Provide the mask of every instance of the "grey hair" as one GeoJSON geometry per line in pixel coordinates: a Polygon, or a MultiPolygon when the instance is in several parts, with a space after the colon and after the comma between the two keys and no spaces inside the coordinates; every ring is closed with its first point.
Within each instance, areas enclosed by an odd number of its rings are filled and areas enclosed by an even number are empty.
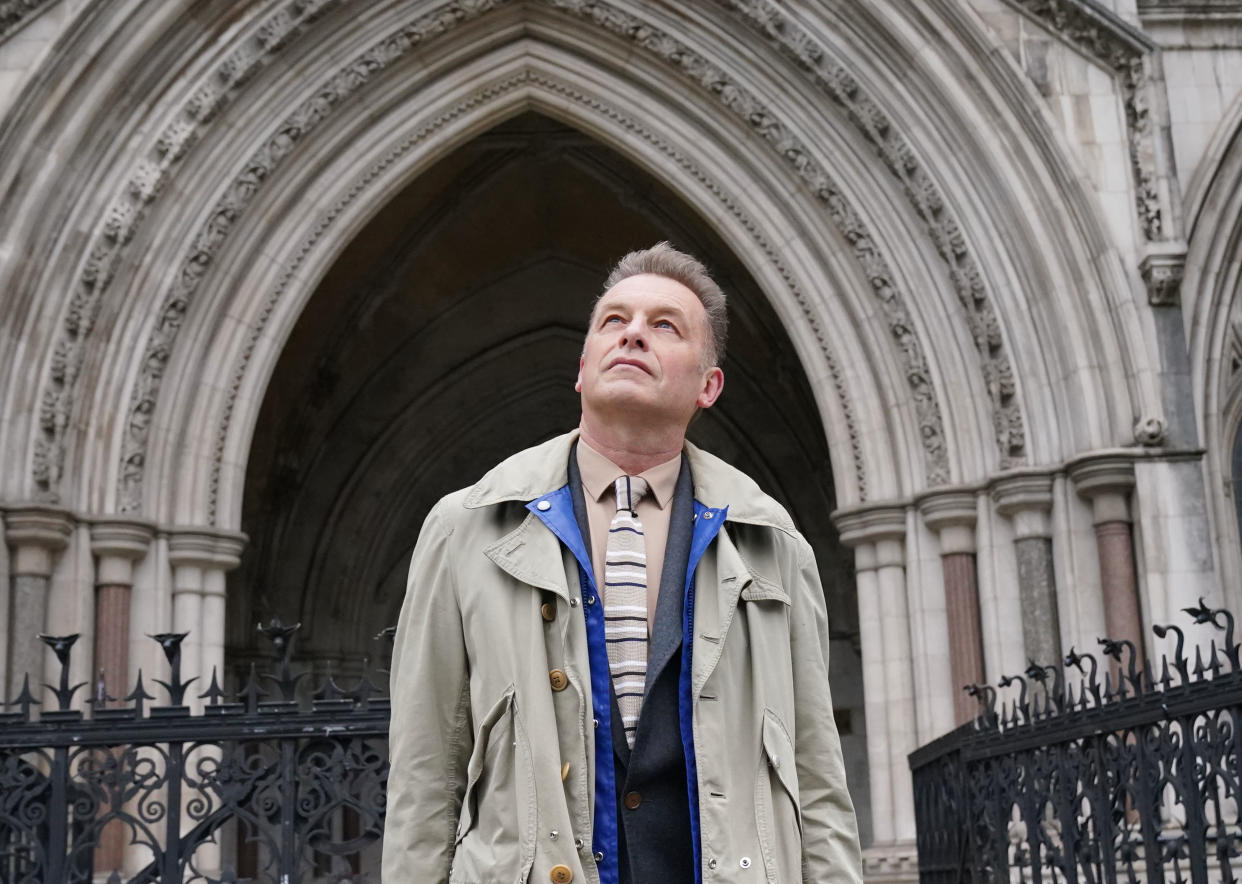
{"type": "Polygon", "coordinates": [[[724,358],[727,333],[726,295],[712,278],[704,264],[692,256],[676,249],[664,240],[648,248],[634,251],[622,257],[612,269],[605,282],[603,292],[599,297],[629,277],[646,274],[658,275],[676,281],[694,293],[704,306],[708,319],[710,349],[707,355],[707,365],[718,365],[724,358]]]}

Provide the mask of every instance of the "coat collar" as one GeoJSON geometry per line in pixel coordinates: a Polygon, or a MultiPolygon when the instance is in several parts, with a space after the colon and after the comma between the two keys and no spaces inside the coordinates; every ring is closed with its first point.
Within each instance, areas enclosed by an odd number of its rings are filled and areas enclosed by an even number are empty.
{"type": "MultiPolygon", "coordinates": [[[[509,457],[484,475],[468,492],[464,504],[469,510],[508,501],[530,502],[566,485],[568,481],[568,460],[570,451],[579,434],[576,429],[509,457]]],[[[721,460],[687,441],[684,446],[694,483],[694,499],[707,507],[728,510],[727,521],[771,527],[793,535],[795,531],[792,520],[782,507],[760,489],[749,477],[721,460]]]]}

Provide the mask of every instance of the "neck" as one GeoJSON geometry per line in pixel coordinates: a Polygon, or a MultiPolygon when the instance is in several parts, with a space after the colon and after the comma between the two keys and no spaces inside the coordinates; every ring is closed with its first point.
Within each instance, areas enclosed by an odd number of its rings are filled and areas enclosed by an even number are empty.
{"type": "Polygon", "coordinates": [[[602,425],[583,414],[580,425],[580,437],[592,448],[610,460],[629,475],[636,475],[675,457],[681,452],[684,441],[684,428],[678,429],[653,430],[648,427],[602,425]]]}

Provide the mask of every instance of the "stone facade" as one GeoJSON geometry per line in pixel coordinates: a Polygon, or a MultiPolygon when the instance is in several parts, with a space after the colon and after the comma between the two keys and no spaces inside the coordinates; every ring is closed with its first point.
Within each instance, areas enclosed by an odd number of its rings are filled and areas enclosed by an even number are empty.
{"type": "Polygon", "coordinates": [[[726,399],[693,428],[698,439],[748,470],[789,505],[819,554],[835,634],[833,690],[874,881],[913,876],[913,815],[906,753],[968,717],[960,681],[997,678],[1110,632],[1158,652],[1150,626],[1202,597],[1242,614],[1242,547],[1236,501],[1242,415],[1242,3],[1151,0],[851,0],[833,3],[708,0],[691,4],[621,0],[223,0],[21,0],[0,4],[0,518],[0,683],[9,692],[46,663],[34,633],[82,632],[74,680],[115,686],[161,666],[144,633],[191,630],[188,663],[206,678],[247,662],[254,620],[276,615],[305,622],[302,654],[333,670],[355,668],[400,602],[404,564],[429,503],[507,452],[561,430],[573,417],[572,372],[591,290],[617,252],[665,235],[709,258],[735,299],[726,399]]]}

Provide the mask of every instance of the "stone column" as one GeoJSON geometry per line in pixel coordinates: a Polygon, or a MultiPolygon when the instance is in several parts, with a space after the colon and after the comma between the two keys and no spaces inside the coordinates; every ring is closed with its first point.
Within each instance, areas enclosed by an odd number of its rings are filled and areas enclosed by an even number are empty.
{"type": "Polygon", "coordinates": [[[200,667],[205,689],[210,683],[213,671],[217,674],[222,687],[225,673],[224,660],[226,621],[226,574],[240,564],[240,557],[247,540],[246,535],[219,533],[214,551],[212,567],[204,571],[203,588],[203,600],[201,609],[202,625],[202,637],[200,667]]]}
{"type": "Polygon", "coordinates": [[[1137,585],[1129,499],[1135,483],[1133,463],[1130,459],[1118,456],[1098,456],[1080,460],[1070,466],[1069,475],[1079,495],[1091,502],[1099,562],[1106,630],[1109,638],[1133,642],[1140,661],[1145,653],[1140,602],[1137,585]]]}
{"type": "MultiPolygon", "coordinates": [[[[95,581],[96,587],[94,660],[92,690],[96,690],[101,675],[107,696],[122,702],[132,686],[129,682],[130,607],[134,563],[145,556],[155,533],[154,525],[124,518],[106,517],[91,523],[91,549],[96,558],[95,581]]],[[[113,820],[101,831],[95,854],[95,870],[98,875],[121,869],[125,854],[126,828],[117,820],[113,820]]],[[[118,761],[124,756],[120,748],[113,751],[118,761]]]]}
{"type": "MultiPolygon", "coordinates": [[[[181,646],[182,678],[199,677],[186,696],[186,704],[199,711],[205,703],[199,696],[209,688],[214,668],[223,687],[226,591],[225,574],[238,565],[246,539],[244,534],[208,529],[181,529],[169,535],[169,558],[173,571],[173,631],[189,633],[181,646]]],[[[219,842],[200,845],[194,856],[195,868],[213,878],[221,867],[221,848],[219,842]]],[[[204,762],[210,757],[219,757],[218,747],[202,747],[193,763],[204,762]]]]}
{"type": "Polygon", "coordinates": [[[912,781],[907,757],[917,743],[910,632],[906,587],[904,538],[906,533],[905,507],[888,505],[836,512],[833,517],[843,542],[854,549],[862,651],[868,758],[874,846],[868,853],[868,863],[887,865],[903,862],[901,856],[912,851],[915,834],[912,781]]]}
{"type": "Polygon", "coordinates": [[[97,678],[101,672],[108,695],[119,700],[124,698],[129,690],[130,596],[132,591],[134,562],[145,556],[155,533],[154,526],[144,522],[118,518],[103,518],[91,523],[91,547],[97,561],[96,573],[95,660],[93,673],[97,678]]]}
{"type": "Polygon", "coordinates": [[[1025,656],[1043,665],[1060,665],[1062,653],[1050,516],[1052,505],[1052,475],[1033,471],[1000,476],[992,483],[991,494],[998,513],[1011,519],[1022,609],[1022,627],[1025,656]]]}
{"type": "Polygon", "coordinates": [[[976,563],[976,520],[977,516],[976,489],[946,489],[921,497],[918,506],[926,525],[939,536],[948,629],[945,639],[949,657],[953,693],[954,723],[959,726],[973,719],[978,709],[978,703],[963,690],[966,685],[985,683],[985,676],[976,563]]]}
{"type": "Polygon", "coordinates": [[[213,666],[222,678],[225,620],[225,574],[239,563],[246,538],[243,534],[212,529],[178,530],[169,536],[169,556],[173,571],[173,631],[190,633],[181,645],[183,677],[200,677],[195,695],[209,687],[213,666]]]}
{"type": "Polygon", "coordinates": [[[8,699],[13,699],[21,689],[24,675],[29,674],[32,693],[41,698],[44,678],[45,647],[38,637],[46,628],[49,583],[58,555],[67,545],[74,523],[71,515],[63,509],[41,505],[28,505],[8,511],[5,516],[6,540],[13,551],[9,600],[7,647],[8,699]]]}

